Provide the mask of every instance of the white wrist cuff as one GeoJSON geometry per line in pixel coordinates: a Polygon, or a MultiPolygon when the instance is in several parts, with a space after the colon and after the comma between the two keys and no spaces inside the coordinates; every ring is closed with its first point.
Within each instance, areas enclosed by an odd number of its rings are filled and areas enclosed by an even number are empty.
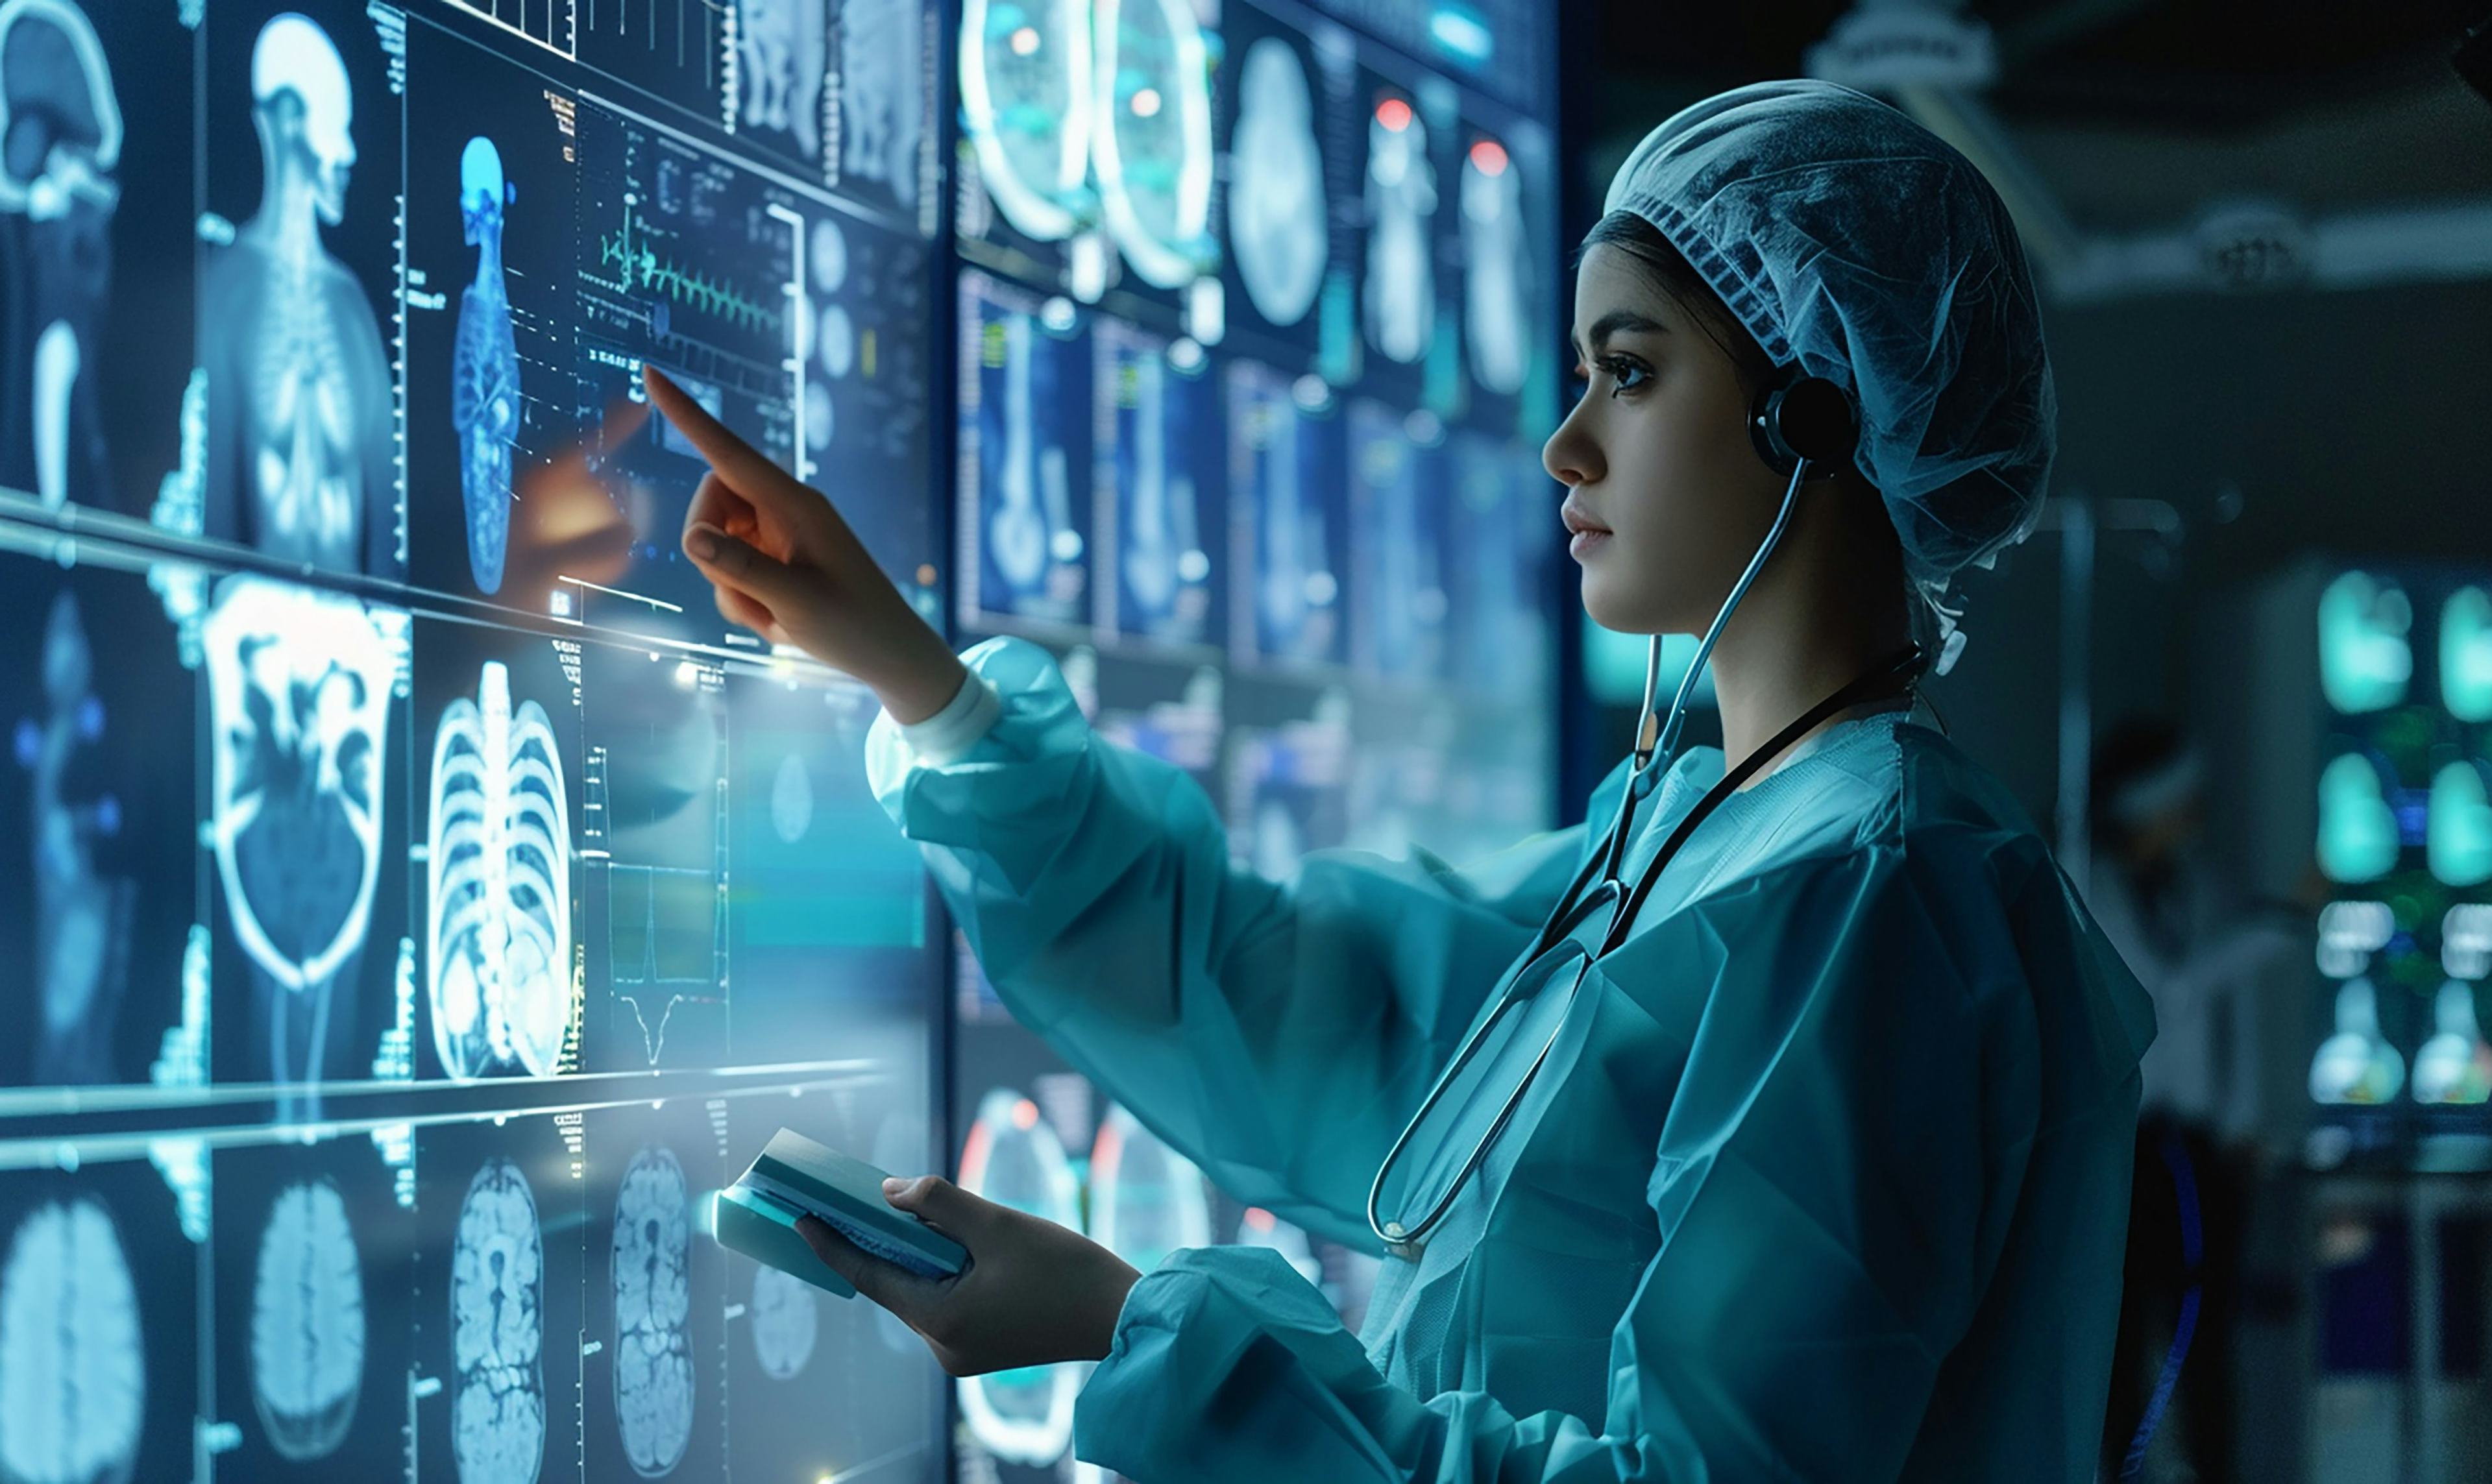
{"type": "Polygon", "coordinates": [[[992,729],[1001,713],[1000,699],[994,686],[972,671],[965,674],[960,689],[941,710],[919,723],[899,725],[900,735],[922,764],[936,766],[946,765],[965,756],[992,729]]]}

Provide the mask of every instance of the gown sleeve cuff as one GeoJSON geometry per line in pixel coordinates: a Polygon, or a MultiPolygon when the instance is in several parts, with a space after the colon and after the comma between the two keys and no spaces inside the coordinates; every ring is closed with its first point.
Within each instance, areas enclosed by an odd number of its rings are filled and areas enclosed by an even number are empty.
{"type": "Polygon", "coordinates": [[[894,724],[918,763],[942,767],[964,757],[993,727],[1001,715],[1001,700],[994,683],[972,670],[964,669],[963,682],[952,699],[934,715],[914,724],[894,724]]]}

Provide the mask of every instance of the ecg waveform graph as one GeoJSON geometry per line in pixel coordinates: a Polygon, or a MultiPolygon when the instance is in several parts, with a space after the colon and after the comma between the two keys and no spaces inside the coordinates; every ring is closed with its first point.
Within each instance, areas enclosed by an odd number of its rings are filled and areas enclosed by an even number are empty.
{"type": "Polygon", "coordinates": [[[599,266],[627,293],[651,295],[717,317],[744,331],[776,334],[785,326],[786,312],[742,291],[731,282],[689,266],[663,250],[651,232],[635,194],[625,194],[621,226],[601,237],[599,266]]]}

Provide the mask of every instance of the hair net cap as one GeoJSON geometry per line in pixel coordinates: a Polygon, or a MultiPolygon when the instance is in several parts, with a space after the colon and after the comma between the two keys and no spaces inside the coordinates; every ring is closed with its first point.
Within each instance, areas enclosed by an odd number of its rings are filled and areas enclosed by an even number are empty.
{"type": "Polygon", "coordinates": [[[2056,444],[2056,401],[2035,290],[2006,207],[1975,167],[1952,147],[1896,109],[1854,90],[1812,79],[1742,86],[1685,108],[1650,132],[1617,171],[1604,212],[1628,211],[1651,223],[1682,253],[1774,361],[1847,388],[1861,417],[1855,460],[1888,506],[1914,585],[1931,603],[1951,641],[1954,614],[1940,603],[1952,577],[2030,535],[2040,511],[2056,444]]]}

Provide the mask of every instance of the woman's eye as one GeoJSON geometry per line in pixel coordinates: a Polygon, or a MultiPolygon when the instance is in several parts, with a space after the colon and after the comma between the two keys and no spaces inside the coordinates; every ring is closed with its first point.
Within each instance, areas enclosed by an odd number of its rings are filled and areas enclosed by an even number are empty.
{"type": "Polygon", "coordinates": [[[1613,397],[1639,389],[1650,378],[1650,371],[1640,363],[1623,358],[1608,358],[1600,363],[1599,370],[1613,381],[1613,397]]]}

